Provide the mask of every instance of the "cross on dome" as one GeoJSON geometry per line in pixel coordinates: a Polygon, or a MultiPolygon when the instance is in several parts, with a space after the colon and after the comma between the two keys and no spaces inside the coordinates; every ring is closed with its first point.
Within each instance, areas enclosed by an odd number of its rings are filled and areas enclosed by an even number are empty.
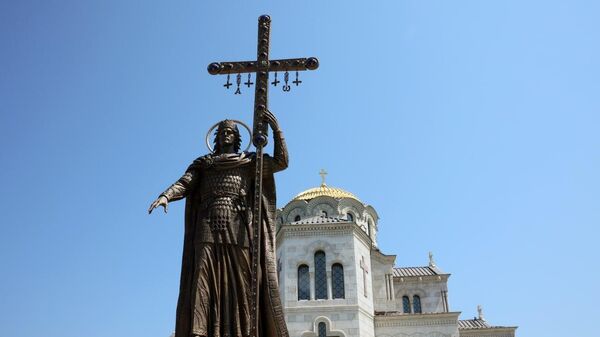
{"type": "Polygon", "coordinates": [[[322,187],[327,186],[325,180],[326,176],[328,173],[323,169],[321,169],[319,173],[319,176],[320,174],[322,180],[321,185],[322,187]]]}
{"type": "Polygon", "coordinates": [[[313,199],[320,196],[327,196],[335,198],[335,199],[348,198],[354,199],[360,202],[360,201],[356,196],[349,192],[339,188],[331,187],[326,184],[326,175],[329,173],[322,168],[319,172],[322,180],[320,186],[306,190],[300,193],[293,198],[293,200],[308,200],[313,199]]]}

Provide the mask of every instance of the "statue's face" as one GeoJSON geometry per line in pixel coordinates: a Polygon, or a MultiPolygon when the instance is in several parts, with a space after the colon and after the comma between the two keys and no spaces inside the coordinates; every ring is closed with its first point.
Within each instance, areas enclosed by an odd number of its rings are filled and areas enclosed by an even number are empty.
{"type": "Polygon", "coordinates": [[[233,129],[229,127],[225,127],[221,129],[220,129],[218,134],[217,136],[220,144],[224,146],[231,145],[233,145],[235,141],[236,135],[234,129],[233,129]]]}

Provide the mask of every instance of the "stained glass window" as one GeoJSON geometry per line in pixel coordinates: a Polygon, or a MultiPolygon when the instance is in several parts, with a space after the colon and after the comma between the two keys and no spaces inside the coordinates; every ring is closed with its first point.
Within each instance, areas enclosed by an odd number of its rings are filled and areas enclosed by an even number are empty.
{"type": "Polygon", "coordinates": [[[420,313],[422,312],[421,305],[421,301],[419,296],[418,295],[414,295],[413,298],[413,312],[416,313],[420,313]]]}
{"type": "Polygon", "coordinates": [[[314,256],[315,270],[315,299],[327,299],[327,286],[326,263],[326,257],[324,251],[317,251],[314,256]]]}
{"type": "Polygon", "coordinates": [[[298,268],[298,300],[310,300],[310,286],[309,267],[306,265],[300,265],[298,268]]]}
{"type": "Polygon", "coordinates": [[[410,301],[408,296],[403,296],[402,298],[403,308],[403,312],[406,313],[411,313],[410,301]]]}
{"type": "Polygon", "coordinates": [[[318,337],[326,337],[327,330],[326,328],[326,324],[324,322],[320,322],[318,325],[318,337]]]}
{"type": "Polygon", "coordinates": [[[344,281],[344,275],[343,266],[338,263],[332,265],[332,299],[341,299],[345,298],[344,281]]]}

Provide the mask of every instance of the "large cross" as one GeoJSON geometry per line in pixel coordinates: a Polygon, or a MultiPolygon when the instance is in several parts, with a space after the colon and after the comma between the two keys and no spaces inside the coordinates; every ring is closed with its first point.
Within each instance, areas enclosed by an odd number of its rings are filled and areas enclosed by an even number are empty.
{"type": "Polygon", "coordinates": [[[364,290],[363,288],[364,296],[367,297],[367,275],[369,271],[367,264],[366,265],[364,256],[361,256],[360,267],[363,271],[363,282],[364,290]]]}
{"type": "MultiPolygon", "coordinates": [[[[238,78],[241,73],[256,73],[252,141],[256,148],[256,159],[254,197],[252,224],[253,232],[252,258],[250,306],[251,324],[250,337],[258,337],[258,305],[259,301],[258,278],[259,249],[261,240],[262,216],[262,194],[263,150],[267,142],[268,123],[264,119],[264,115],[268,108],[268,98],[269,72],[286,71],[297,71],[318,69],[319,62],[315,57],[290,59],[269,60],[270,28],[271,18],[267,15],[261,15],[258,21],[258,38],[257,61],[221,62],[211,63],[208,67],[208,72],[213,75],[222,74],[238,74],[238,78]]],[[[285,91],[290,91],[286,80],[286,86],[285,91]]],[[[250,78],[246,84],[250,87],[250,78]]]]}
{"type": "Polygon", "coordinates": [[[268,109],[268,80],[269,72],[314,70],[318,68],[319,64],[318,59],[314,57],[304,58],[269,60],[270,28],[271,18],[267,15],[259,16],[258,31],[257,61],[219,62],[211,63],[208,67],[208,72],[213,75],[224,74],[256,73],[255,99],[254,101],[253,142],[255,146],[262,145],[266,145],[267,139],[267,125],[263,119],[263,112],[268,109]]]}

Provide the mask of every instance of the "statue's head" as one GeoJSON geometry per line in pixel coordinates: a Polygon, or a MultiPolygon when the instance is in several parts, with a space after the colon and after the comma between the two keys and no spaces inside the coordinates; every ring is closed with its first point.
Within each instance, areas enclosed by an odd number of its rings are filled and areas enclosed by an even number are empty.
{"type": "Polygon", "coordinates": [[[232,146],[235,153],[239,152],[241,145],[241,138],[239,130],[236,123],[234,121],[226,119],[220,122],[217,129],[215,133],[214,143],[214,147],[215,153],[223,153],[226,147],[232,146]]]}

